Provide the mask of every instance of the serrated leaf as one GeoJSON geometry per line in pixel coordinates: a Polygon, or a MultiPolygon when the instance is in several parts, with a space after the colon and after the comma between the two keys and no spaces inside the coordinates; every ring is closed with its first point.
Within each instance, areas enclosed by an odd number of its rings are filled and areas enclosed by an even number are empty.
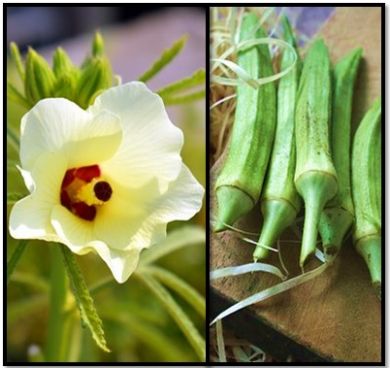
{"type": "Polygon", "coordinates": [[[93,338],[99,347],[106,352],[110,352],[105,339],[102,322],[96,310],[93,299],[90,294],[80,269],[75,259],[73,254],[66,246],[62,245],[61,247],[64,258],[66,268],[72,287],[73,292],[80,311],[80,315],[83,323],[88,327],[91,332],[93,338]]]}
{"type": "Polygon", "coordinates": [[[163,241],[144,251],[141,255],[140,263],[140,267],[147,265],[155,261],[160,258],[165,256],[172,252],[184,247],[197,244],[204,243],[205,241],[205,230],[200,227],[192,225],[187,225],[189,226],[184,226],[176,230],[169,232],[167,238],[163,241]]]}
{"type": "Polygon", "coordinates": [[[143,273],[135,273],[141,280],[153,293],[159,300],[176,323],[186,337],[188,341],[194,349],[201,361],[205,361],[205,341],[199,333],[192,322],[189,318],[175,301],[167,290],[157,281],[152,277],[143,273]]]}
{"type": "Polygon", "coordinates": [[[166,106],[171,105],[175,105],[189,103],[197,100],[202,99],[205,97],[205,90],[200,91],[196,92],[190,94],[178,96],[171,96],[169,95],[163,98],[164,103],[166,106]]]}
{"type": "Polygon", "coordinates": [[[179,53],[182,49],[186,43],[188,37],[185,35],[181,37],[181,38],[174,42],[170,48],[164,50],[160,57],[156,60],[148,70],[138,78],[139,81],[146,82],[152,78],[161,70],[173,60],[179,53]]]}
{"type": "Polygon", "coordinates": [[[190,76],[177,81],[164,87],[156,92],[163,98],[168,95],[170,95],[199,85],[203,85],[205,82],[205,69],[198,69],[190,76]]]}

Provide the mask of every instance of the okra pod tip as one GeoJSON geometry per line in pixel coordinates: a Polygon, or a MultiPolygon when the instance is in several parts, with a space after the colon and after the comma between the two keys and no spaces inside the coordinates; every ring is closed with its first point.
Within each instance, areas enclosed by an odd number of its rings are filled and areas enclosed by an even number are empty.
{"type": "Polygon", "coordinates": [[[254,261],[256,262],[260,259],[263,259],[267,257],[269,252],[269,248],[276,242],[281,232],[281,229],[284,229],[294,221],[298,210],[289,202],[280,198],[273,200],[265,200],[262,204],[262,210],[264,221],[260,237],[258,241],[258,244],[253,254],[254,261]]]}
{"type": "Polygon", "coordinates": [[[327,173],[318,171],[307,171],[296,180],[297,189],[303,198],[305,203],[305,214],[304,227],[300,260],[300,266],[303,267],[308,257],[315,253],[318,231],[318,224],[323,209],[326,203],[336,195],[338,186],[336,177],[327,173]]]}
{"type": "Polygon", "coordinates": [[[363,258],[369,270],[371,278],[372,284],[379,294],[380,297],[381,283],[381,237],[376,235],[372,235],[359,240],[355,245],[358,252],[363,258]]]}

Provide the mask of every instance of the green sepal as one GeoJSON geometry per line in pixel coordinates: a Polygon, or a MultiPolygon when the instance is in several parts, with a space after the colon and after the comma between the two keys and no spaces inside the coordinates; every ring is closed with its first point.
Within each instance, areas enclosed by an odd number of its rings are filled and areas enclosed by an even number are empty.
{"type": "Polygon", "coordinates": [[[91,102],[92,98],[98,91],[107,89],[112,86],[113,80],[112,70],[109,61],[106,57],[100,57],[96,58],[91,58],[87,64],[87,65],[82,71],[79,79],[77,85],[77,94],[76,102],[83,108],[87,108],[91,102]]]}
{"type": "Polygon", "coordinates": [[[104,52],[104,41],[102,35],[99,33],[101,32],[96,32],[92,43],[92,55],[96,57],[101,56],[103,56],[104,52]]]}
{"type": "Polygon", "coordinates": [[[55,82],[55,78],[54,74],[49,65],[44,58],[31,48],[30,48],[27,54],[26,65],[25,90],[25,94],[30,103],[34,104],[38,101],[47,97],[51,97],[54,89],[55,82]]]}
{"type": "Polygon", "coordinates": [[[60,47],[58,47],[55,51],[53,55],[53,70],[56,77],[60,77],[65,74],[67,74],[71,72],[75,72],[76,67],[73,64],[70,58],[66,52],[60,47]]]}

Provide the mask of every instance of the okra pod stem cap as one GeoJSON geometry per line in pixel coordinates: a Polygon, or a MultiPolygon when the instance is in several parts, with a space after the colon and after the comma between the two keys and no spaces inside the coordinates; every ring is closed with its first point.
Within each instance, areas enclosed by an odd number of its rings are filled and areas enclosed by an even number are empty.
{"type": "Polygon", "coordinates": [[[240,189],[236,187],[230,186],[222,186],[217,189],[216,193],[218,206],[217,217],[216,222],[214,226],[214,232],[218,232],[226,230],[227,228],[225,224],[231,225],[242,216],[249,212],[254,206],[254,201],[250,196],[240,189]]]}

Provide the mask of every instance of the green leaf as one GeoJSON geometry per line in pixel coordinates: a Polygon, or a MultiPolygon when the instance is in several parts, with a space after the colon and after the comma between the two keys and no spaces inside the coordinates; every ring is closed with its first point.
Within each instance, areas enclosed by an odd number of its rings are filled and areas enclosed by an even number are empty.
{"type": "Polygon", "coordinates": [[[21,319],[29,316],[30,315],[35,316],[42,312],[43,308],[48,305],[48,297],[47,292],[43,294],[38,294],[30,296],[27,298],[13,302],[8,302],[7,315],[7,325],[11,328],[12,324],[20,322],[21,319]]]}
{"type": "Polygon", "coordinates": [[[192,322],[175,301],[167,290],[157,281],[152,277],[143,273],[134,273],[155,295],[165,307],[170,315],[184,334],[191,345],[194,349],[201,361],[205,361],[205,341],[196,329],[192,322]]]}
{"type": "Polygon", "coordinates": [[[9,192],[11,193],[7,193],[7,205],[12,205],[14,204],[18,201],[26,196],[25,194],[16,192],[9,192]]]}
{"type": "Polygon", "coordinates": [[[156,60],[148,70],[138,78],[139,81],[146,82],[152,78],[161,70],[167,65],[177,56],[184,46],[186,42],[188,37],[187,35],[183,35],[181,38],[174,42],[170,48],[164,50],[160,57],[156,60]]]}
{"type": "Polygon", "coordinates": [[[62,245],[61,248],[64,256],[65,264],[72,287],[80,312],[81,317],[86,326],[90,329],[93,338],[99,347],[106,352],[110,352],[106,342],[101,319],[98,315],[93,301],[79,267],[75,259],[73,254],[66,246],[62,245]]]}
{"type": "Polygon", "coordinates": [[[30,273],[17,271],[14,271],[11,277],[11,281],[17,283],[18,283],[31,287],[31,289],[41,292],[46,293],[49,291],[49,286],[46,280],[38,275],[30,273]]]}
{"type": "Polygon", "coordinates": [[[17,136],[13,131],[11,128],[9,123],[7,123],[7,143],[8,143],[14,148],[17,153],[19,153],[19,140],[17,136]]]}
{"type": "Polygon", "coordinates": [[[141,342],[151,349],[155,351],[159,354],[161,360],[165,362],[180,361],[185,361],[188,357],[178,345],[177,347],[169,337],[163,333],[164,329],[158,328],[149,322],[142,319],[127,312],[121,313],[123,312],[118,313],[118,310],[113,310],[109,308],[102,314],[103,318],[114,321],[122,327],[120,328],[127,328],[129,332],[135,336],[141,342]]]}
{"type": "Polygon", "coordinates": [[[162,97],[175,93],[192,88],[199,85],[204,85],[205,81],[205,69],[198,69],[190,76],[177,81],[164,87],[156,92],[162,97]]]}
{"type": "Polygon", "coordinates": [[[17,170],[17,165],[20,165],[19,161],[8,158],[7,159],[7,170],[17,170]]]}
{"type": "Polygon", "coordinates": [[[170,232],[165,240],[158,244],[157,244],[146,250],[141,254],[140,266],[144,266],[153,262],[160,258],[165,256],[172,252],[184,247],[197,244],[204,243],[205,241],[205,230],[200,227],[192,225],[187,225],[180,228],[176,230],[170,232]]]}
{"type": "Polygon", "coordinates": [[[190,285],[186,282],[174,274],[169,271],[159,267],[152,266],[148,266],[139,270],[141,272],[149,274],[155,277],[164,284],[164,285],[173,290],[191,305],[199,314],[201,316],[205,319],[205,301],[201,294],[190,285]]]}
{"type": "Polygon", "coordinates": [[[168,95],[167,97],[163,97],[164,104],[167,106],[170,105],[174,105],[183,104],[195,101],[201,99],[205,98],[205,91],[203,90],[201,91],[195,92],[190,94],[179,96],[172,96],[168,95]]]}
{"type": "Polygon", "coordinates": [[[9,283],[12,274],[24,251],[28,242],[28,240],[24,239],[20,240],[13,253],[7,263],[7,284],[9,283]]]}
{"type": "Polygon", "coordinates": [[[20,77],[23,82],[25,78],[25,71],[23,63],[18,46],[17,45],[15,42],[11,42],[10,45],[11,57],[16,66],[20,77]]]}
{"type": "Polygon", "coordinates": [[[7,96],[9,100],[28,109],[30,109],[32,105],[30,103],[16,88],[17,87],[13,86],[11,82],[7,81],[7,96]]]}

